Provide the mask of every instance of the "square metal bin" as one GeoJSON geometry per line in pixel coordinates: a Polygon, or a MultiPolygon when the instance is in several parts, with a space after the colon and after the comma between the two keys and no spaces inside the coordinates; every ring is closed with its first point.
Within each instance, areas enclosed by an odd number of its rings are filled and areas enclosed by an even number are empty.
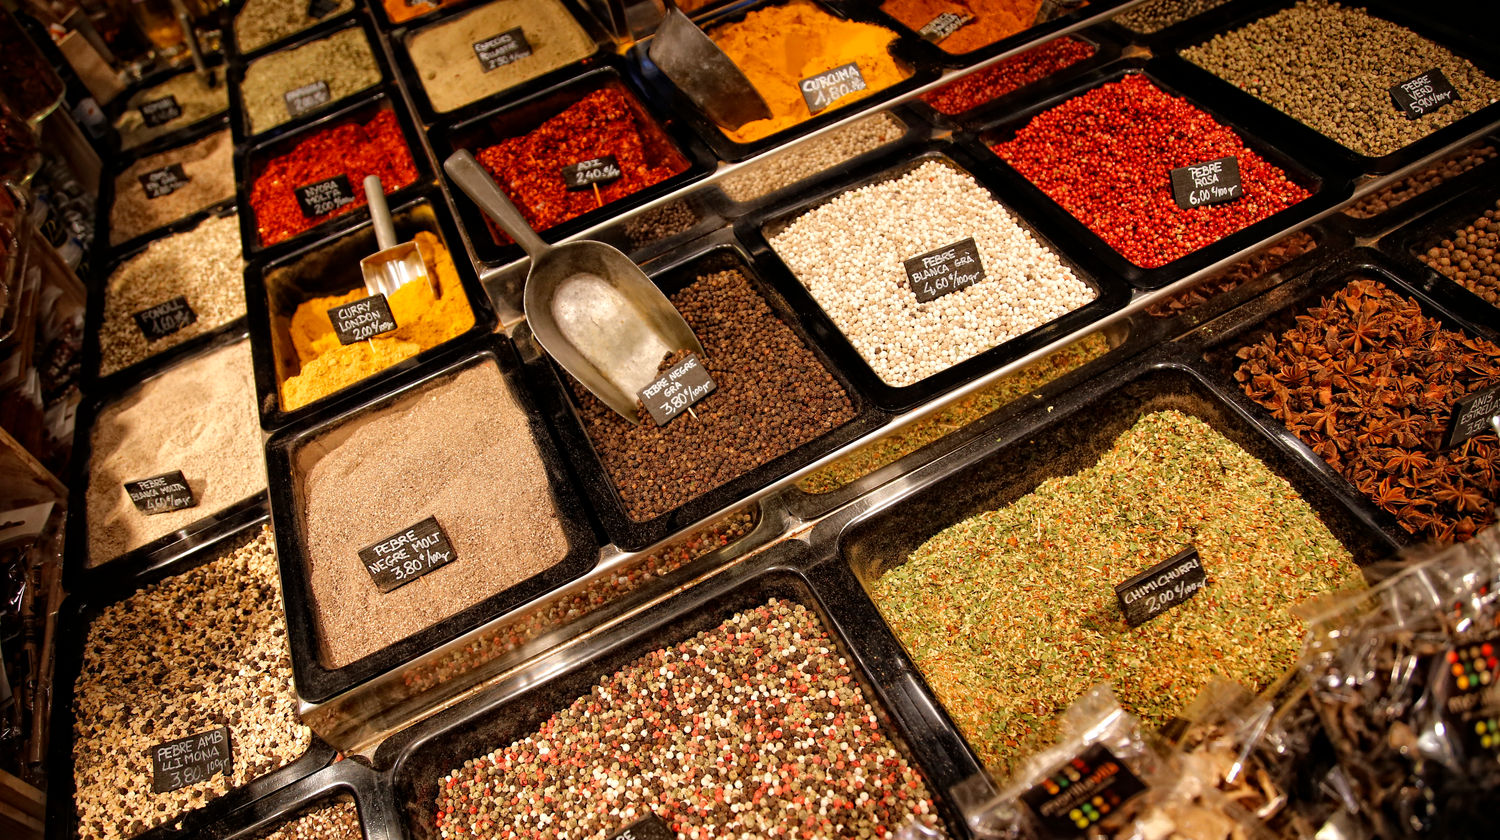
{"type": "Polygon", "coordinates": [[[260,143],[236,149],[235,164],[238,175],[238,205],[241,209],[241,228],[245,259],[262,259],[282,255],[330,232],[350,229],[368,217],[368,210],[362,203],[364,195],[362,184],[350,183],[356,197],[355,204],[336,210],[306,230],[270,245],[262,244],[255,212],[250,200],[254,186],[270,161],[325,130],[352,123],[367,123],[384,110],[394,114],[405,146],[412,160],[416,176],[411,183],[400,187],[383,184],[388,203],[394,205],[434,182],[433,170],[417,128],[411,121],[397,91],[392,87],[379,87],[346,100],[344,106],[260,143]]]}
{"type": "Polygon", "coordinates": [[[532,679],[509,681],[457,707],[432,717],[383,746],[376,765],[388,766],[394,794],[401,805],[398,818],[412,840],[434,840],[438,836],[433,826],[437,788],[443,776],[466,761],[504,747],[534,732],[547,718],[568,708],[575,698],[588,696],[592,686],[651,652],[671,647],[718,626],[740,612],[763,605],[773,598],[801,605],[815,615],[838,652],[828,655],[842,657],[887,737],[923,779],[937,807],[938,816],[956,836],[964,836],[963,821],[945,795],[952,783],[961,777],[931,745],[918,745],[926,731],[911,728],[903,690],[891,687],[891,676],[864,662],[853,639],[857,632],[831,621],[823,599],[801,574],[778,564],[798,561],[775,551],[736,573],[697,585],[611,629],[605,637],[592,639],[532,679]]]}
{"type": "Polygon", "coordinates": [[[497,319],[489,296],[482,287],[440,195],[426,190],[400,205],[391,205],[397,242],[411,241],[419,231],[434,232],[448,249],[462,287],[457,292],[466,296],[475,324],[459,336],[377,372],[352,385],[292,410],[283,409],[282,388],[285,381],[301,369],[290,335],[290,319],[298,306],[311,298],[345,294],[364,285],[359,260],[379,251],[371,222],[366,214],[354,228],[334,233],[302,249],[271,260],[256,260],[246,270],[247,318],[252,337],[258,403],[263,428],[271,431],[315,414],[331,403],[390,387],[392,380],[425,365],[445,348],[492,333],[497,319]]]}
{"type": "MultiPolygon", "coordinates": [[[[623,94],[641,131],[645,153],[658,160],[670,163],[677,172],[663,180],[538,232],[547,242],[557,242],[706,176],[717,164],[709,151],[671,114],[650,107],[616,62],[608,62],[537,92],[517,102],[432,131],[434,154],[443,159],[462,149],[478,155],[482,149],[508,140],[524,137],[595,91],[610,90],[623,94]]],[[[468,230],[478,259],[493,264],[513,262],[525,256],[519,246],[507,238],[503,244],[495,235],[498,227],[466,196],[455,198],[462,222],[468,230]]],[[[511,184],[499,183],[519,208],[528,202],[517,198],[511,184]]],[[[544,176],[563,178],[560,171],[544,176]]]]}
{"type": "Polygon", "coordinates": [[[772,312],[773,317],[785,324],[849,396],[854,413],[851,420],[817,438],[750,469],[736,477],[648,520],[634,520],[582,423],[570,376],[556,367],[545,355],[528,365],[528,376],[550,426],[555,429],[609,538],[624,551],[642,549],[710,515],[733,506],[761,488],[883,424],[888,418],[875,409],[836,362],[824,352],[796,310],[776,289],[768,284],[729,230],[723,230],[645,267],[653,280],[669,297],[706,274],[733,268],[739,270],[772,312]]]}
{"type": "Polygon", "coordinates": [[[1329,210],[1351,194],[1350,178],[1355,174],[1337,165],[1322,154],[1307,152],[1285,133],[1280,123],[1243,120],[1220,106],[1219,100],[1193,86],[1178,66],[1160,59],[1125,58],[1076,78],[1067,89],[1055,90],[1026,108],[1003,116],[1000,122],[987,127],[975,137],[989,159],[997,177],[1028,215],[1044,215],[1058,223],[1064,240],[1076,244],[1077,258],[1095,273],[1124,278],[1137,288],[1158,289],[1210,265],[1226,256],[1329,210]],[[1287,179],[1309,191],[1309,197],[1229,235],[1156,268],[1142,268],[1119,253],[1100,236],[992,151],[995,144],[1010,141],[1039,115],[1092,90],[1132,74],[1141,74],[1165,94],[1185,98],[1196,108],[1236,134],[1248,149],[1284,172],[1287,179]]]}
{"type": "MultiPolygon", "coordinates": [[[[836,623],[862,628],[859,644],[878,673],[920,672],[903,642],[886,623],[868,590],[888,571],[904,564],[911,553],[939,532],[981,513],[1002,508],[1033,492],[1043,481],[1073,474],[1092,465],[1144,414],[1171,408],[1200,419],[1290,483],[1361,566],[1388,557],[1399,545],[1365,520],[1359,507],[1323,476],[1309,469],[1269,430],[1234,401],[1226,400],[1212,381],[1186,363],[1182,353],[1170,350],[1145,355],[1116,369],[1118,375],[1095,378],[1015,419],[997,439],[988,435],[912,472],[900,483],[874,492],[869,502],[848,514],[839,514],[812,536],[812,543],[827,559],[815,571],[815,579],[831,590],[848,592],[848,597],[830,601],[836,623]]],[[[941,701],[923,677],[913,676],[928,699],[929,727],[956,731],[941,701]]],[[[963,753],[977,763],[977,752],[967,747],[963,753]]],[[[1193,692],[1185,688],[1184,705],[1193,692]]]]}
{"type": "Polygon", "coordinates": [[[1109,272],[1095,272],[1075,261],[1073,242],[1061,233],[1057,220],[1010,200],[1014,190],[1002,188],[989,166],[963,146],[936,141],[909,154],[883,157],[867,164],[840,182],[824,185],[791,205],[737,221],[737,232],[749,244],[757,264],[798,314],[804,327],[857,387],[883,409],[895,412],[910,409],[1066,335],[1078,331],[1120,309],[1129,301],[1130,292],[1125,283],[1109,272]],[[928,162],[939,162],[975,179],[1026,230],[1097,294],[1094,300],[1062,316],[909,385],[894,386],[884,382],[770,245],[770,240],[799,217],[845,193],[867,186],[893,180],[928,162]]]}
{"type": "MultiPolygon", "coordinates": [[[[346,401],[274,434],[266,446],[268,472],[275,477],[270,490],[284,596],[288,605],[288,632],[298,693],[308,703],[321,703],[468,632],[492,618],[535,599],[586,573],[598,561],[599,541],[573,487],[562,453],[517,377],[518,362],[508,342],[496,338],[481,345],[461,345],[442,355],[424,370],[413,372],[385,394],[367,398],[362,404],[346,401]],[[327,665],[316,623],[316,601],[311,582],[305,517],[307,504],[303,483],[321,440],[330,434],[337,443],[362,416],[411,401],[424,387],[485,364],[498,368],[511,397],[527,419],[529,435],[540,458],[567,552],[551,566],[452,615],[338,668],[327,665]]],[[[353,556],[360,546],[350,546],[347,551],[353,556]]]]}
{"type": "MultiPolygon", "coordinates": [[[[82,667],[89,627],[102,610],[144,589],[224,556],[269,523],[265,496],[258,496],[233,525],[194,541],[191,549],[133,580],[116,584],[111,591],[69,597],[58,619],[58,657],[54,681],[47,765],[50,770],[45,835],[50,840],[78,837],[74,751],[74,714],[75,686],[82,667]]],[[[214,799],[200,809],[186,811],[177,818],[134,836],[140,840],[174,840],[237,809],[327,766],[335,751],[314,734],[308,750],[300,757],[214,799]]],[[[266,605],[279,610],[280,602],[266,605]]]]}
{"type": "Polygon", "coordinates": [[[342,801],[351,801],[355,806],[363,840],[404,840],[399,828],[393,825],[393,804],[380,777],[367,766],[344,759],[225,815],[190,835],[193,840],[254,840],[295,820],[304,813],[342,801]]]}

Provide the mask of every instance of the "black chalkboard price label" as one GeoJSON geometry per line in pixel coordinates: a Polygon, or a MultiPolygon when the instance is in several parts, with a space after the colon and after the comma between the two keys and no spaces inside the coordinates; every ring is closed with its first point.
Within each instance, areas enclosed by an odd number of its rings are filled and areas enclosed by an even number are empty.
{"type": "Polygon", "coordinates": [[[175,97],[170,95],[165,97],[149,101],[141,105],[138,110],[146,127],[157,127],[179,118],[183,113],[175,97]]]}
{"type": "Polygon", "coordinates": [[[331,101],[331,92],[326,81],[319,80],[309,84],[287,91],[283,95],[286,108],[290,117],[296,118],[315,110],[331,101]]]}
{"type": "Polygon", "coordinates": [[[383,593],[388,593],[418,578],[455,560],[456,554],[445,532],[434,517],[429,517],[400,532],[359,550],[358,554],[372,579],[383,593]]]}
{"type": "Polygon", "coordinates": [[[566,189],[571,190],[589,189],[592,185],[609,183],[622,177],[622,171],[615,157],[611,155],[601,157],[575,163],[563,167],[561,173],[566,189]]]}
{"type": "Polygon", "coordinates": [[[1500,416],[1500,385],[1472,393],[1457,402],[1453,408],[1444,441],[1443,449],[1451,448],[1461,445],[1471,438],[1492,430],[1491,422],[1493,417],[1500,416]]]}
{"type": "Polygon", "coordinates": [[[356,198],[347,175],[341,174],[334,177],[298,188],[294,192],[305,218],[315,218],[326,214],[354,202],[356,198]]]}
{"type": "Polygon", "coordinates": [[[472,47],[485,72],[489,72],[511,63],[532,55],[532,49],[521,27],[517,27],[497,35],[474,43],[472,47]]]}
{"type": "Polygon", "coordinates": [[[379,293],[328,309],[327,313],[331,324],[342,345],[346,345],[366,340],[397,329],[398,327],[385,294],[379,293]]]}
{"type": "Polygon", "coordinates": [[[715,390],[716,386],[696,355],[689,354],[639,392],[638,396],[658,426],[664,426],[678,415],[715,390]]]}
{"type": "Polygon", "coordinates": [[[165,793],[208,780],[219,774],[232,775],[233,757],[231,731],[226,725],[204,732],[156,745],[151,749],[153,793],[165,793]]]}
{"type": "Polygon", "coordinates": [[[1389,93],[1396,108],[1407,118],[1413,120],[1447,105],[1456,100],[1461,99],[1456,90],[1440,69],[1434,68],[1389,88],[1389,93]]]}
{"type": "Polygon", "coordinates": [[[953,12],[942,12],[918,31],[919,36],[933,43],[938,43],[951,35],[963,26],[973,20],[973,15],[960,15],[953,12]]]}
{"type": "Polygon", "coordinates": [[[186,186],[191,182],[191,178],[185,174],[182,164],[175,163],[168,166],[142,174],[138,178],[148,198],[153,199],[164,197],[186,186]]]}
{"type": "Polygon", "coordinates": [[[608,840],[675,840],[676,835],[659,816],[652,814],[612,834],[608,840]]]}
{"type": "Polygon", "coordinates": [[[182,472],[179,470],[135,481],[123,483],[125,489],[137,509],[148,515],[161,514],[196,506],[198,502],[182,472]]]}
{"type": "Polygon", "coordinates": [[[1059,837],[1084,837],[1093,825],[1137,795],[1147,790],[1147,786],[1105,746],[1096,744],[1089,747],[1052,773],[1041,782],[1022,793],[1021,799],[1032,811],[1050,834],[1059,837]]]}
{"type": "Polygon", "coordinates": [[[799,86],[810,113],[815,114],[825,109],[843,97],[868,87],[857,64],[851,62],[800,80],[799,86]]]}
{"type": "Polygon", "coordinates": [[[1228,202],[1239,198],[1243,195],[1237,158],[1232,156],[1197,164],[1171,169],[1171,182],[1174,200],[1181,209],[1189,209],[1228,202]]]}
{"type": "Polygon", "coordinates": [[[319,20],[329,15],[338,8],[338,4],[337,0],[309,0],[307,7],[307,16],[312,19],[319,20]]]}
{"type": "Polygon", "coordinates": [[[1193,597],[1208,581],[1196,548],[1189,547],[1170,558],[1134,576],[1114,588],[1129,627],[1138,626],[1193,597]]]}
{"type": "Polygon", "coordinates": [[[903,264],[909,284],[919,303],[923,303],[968,287],[984,279],[986,275],[975,240],[969,237],[944,247],[904,260],[903,264]]]}
{"type": "Polygon", "coordinates": [[[143,335],[148,342],[153,342],[172,334],[194,323],[198,319],[185,297],[180,295],[140,311],[133,313],[133,317],[143,335]]]}

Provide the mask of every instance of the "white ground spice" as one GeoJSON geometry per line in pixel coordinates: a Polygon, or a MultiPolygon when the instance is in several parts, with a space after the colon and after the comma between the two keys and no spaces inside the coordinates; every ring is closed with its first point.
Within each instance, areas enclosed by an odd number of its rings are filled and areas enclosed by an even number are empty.
{"type": "Polygon", "coordinates": [[[100,336],[100,375],[108,375],[246,315],[240,233],[236,215],[208,219],[191,230],[152,242],[146,249],[119,266],[107,279],[100,336]],[[186,327],[154,341],[149,342],[132,315],[183,295],[198,319],[186,327]]]}
{"type": "Polygon", "coordinates": [[[302,756],[311,745],[311,731],[300,723],[286,636],[276,555],[270,528],[262,528],[247,542],[204,565],[148,587],[103,610],[90,624],[73,706],[75,800],[80,840],[114,840],[131,837],[171,820],[302,756]],[[168,793],[152,793],[152,748],[162,743],[224,726],[230,727],[234,771],[168,793]]]}
{"type": "Polygon", "coordinates": [[[905,123],[888,113],[881,112],[773,156],[763,164],[749,167],[724,178],[720,185],[723,192],[732,200],[739,202],[750,201],[805,179],[900,138],[906,131],[905,123]]]}
{"type": "Polygon", "coordinates": [[[265,490],[266,478],[249,343],[244,340],[195,356],[165,371],[103,409],[90,432],[91,446],[87,500],[89,551],[87,567],[98,566],[265,490]],[[136,508],[122,484],[180,469],[198,501],[197,506],[149,516],[136,508]]]}
{"type": "Polygon", "coordinates": [[[851,190],[801,215],[771,239],[771,245],[882,381],[897,387],[913,384],[1092,302],[1098,296],[984,188],[951,162],[932,160],[899,177],[851,190]],[[946,246],[973,236],[987,277],[982,282],[924,303],[918,303],[902,265],[905,260],[946,246]]]}

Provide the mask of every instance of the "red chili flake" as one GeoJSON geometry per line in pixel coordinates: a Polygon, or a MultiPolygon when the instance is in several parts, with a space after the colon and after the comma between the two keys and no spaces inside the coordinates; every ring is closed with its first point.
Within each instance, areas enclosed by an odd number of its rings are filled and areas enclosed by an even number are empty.
{"type": "Polygon", "coordinates": [[[1147,268],[1158,268],[1308,198],[1311,193],[1287,179],[1285,173],[1250,150],[1236,133],[1184,99],[1164,92],[1142,74],[1133,74],[1091,90],[1037,115],[1010,141],[993,146],[993,151],[1132,263],[1147,268]],[[1237,157],[1243,195],[1234,201],[1186,210],[1179,208],[1172,197],[1170,170],[1229,156],[1237,157]]]}
{"type": "MultiPolygon", "coordinates": [[[[480,150],[476,156],[504,190],[535,230],[542,231],[658,183],[685,171],[690,164],[654,123],[638,111],[633,98],[621,88],[612,86],[596,90],[528,133],[480,150]],[[567,190],[562,175],[562,167],[606,156],[614,156],[623,175],[619,178],[590,190],[567,190]]],[[[510,243],[509,237],[490,224],[498,244],[510,243]]]]}
{"type": "Polygon", "coordinates": [[[362,183],[366,175],[378,175],[387,194],[415,182],[417,172],[394,112],[388,106],[367,122],[348,121],[318,132],[300,141],[288,151],[270,160],[255,180],[250,192],[250,204],[254,213],[261,243],[268,246],[283,241],[334,217],[366,204],[362,183]],[[355,201],[311,219],[305,216],[295,194],[296,189],[342,175],[348,178],[355,201]]]}
{"type": "Polygon", "coordinates": [[[1062,69],[1091,57],[1095,54],[1096,48],[1087,42],[1068,36],[1044,43],[980,71],[974,72],[922,97],[923,101],[942,114],[951,115],[964,112],[1044,78],[1062,69]]]}

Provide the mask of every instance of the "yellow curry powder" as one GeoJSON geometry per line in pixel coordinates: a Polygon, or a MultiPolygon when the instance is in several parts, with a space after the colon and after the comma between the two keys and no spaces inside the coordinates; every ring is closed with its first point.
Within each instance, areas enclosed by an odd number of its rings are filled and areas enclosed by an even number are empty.
{"type": "Polygon", "coordinates": [[[867,89],[847,95],[833,105],[842,105],[894,85],[912,74],[896,62],[888,48],[898,35],[882,26],[840,19],[807,0],[794,0],[790,3],[753,10],[741,21],[714,28],[709,35],[738,66],[766,101],[773,115],[770,119],[752,121],[733,131],[725,129],[727,137],[741,143],[755,141],[812,117],[799,85],[803,79],[852,62],[857,64],[867,89]]]}
{"type": "Polygon", "coordinates": [[[467,331],[475,322],[451,256],[435,234],[423,230],[416,237],[429,258],[428,271],[437,279],[442,295],[436,298],[428,284],[417,282],[405,284],[387,298],[398,329],[365,341],[342,346],[327,315],[327,309],[368,296],[363,286],[344,294],[310,299],[299,305],[291,318],[291,336],[302,370],[282,383],[283,410],[293,410],[350,385],[467,331]]]}

